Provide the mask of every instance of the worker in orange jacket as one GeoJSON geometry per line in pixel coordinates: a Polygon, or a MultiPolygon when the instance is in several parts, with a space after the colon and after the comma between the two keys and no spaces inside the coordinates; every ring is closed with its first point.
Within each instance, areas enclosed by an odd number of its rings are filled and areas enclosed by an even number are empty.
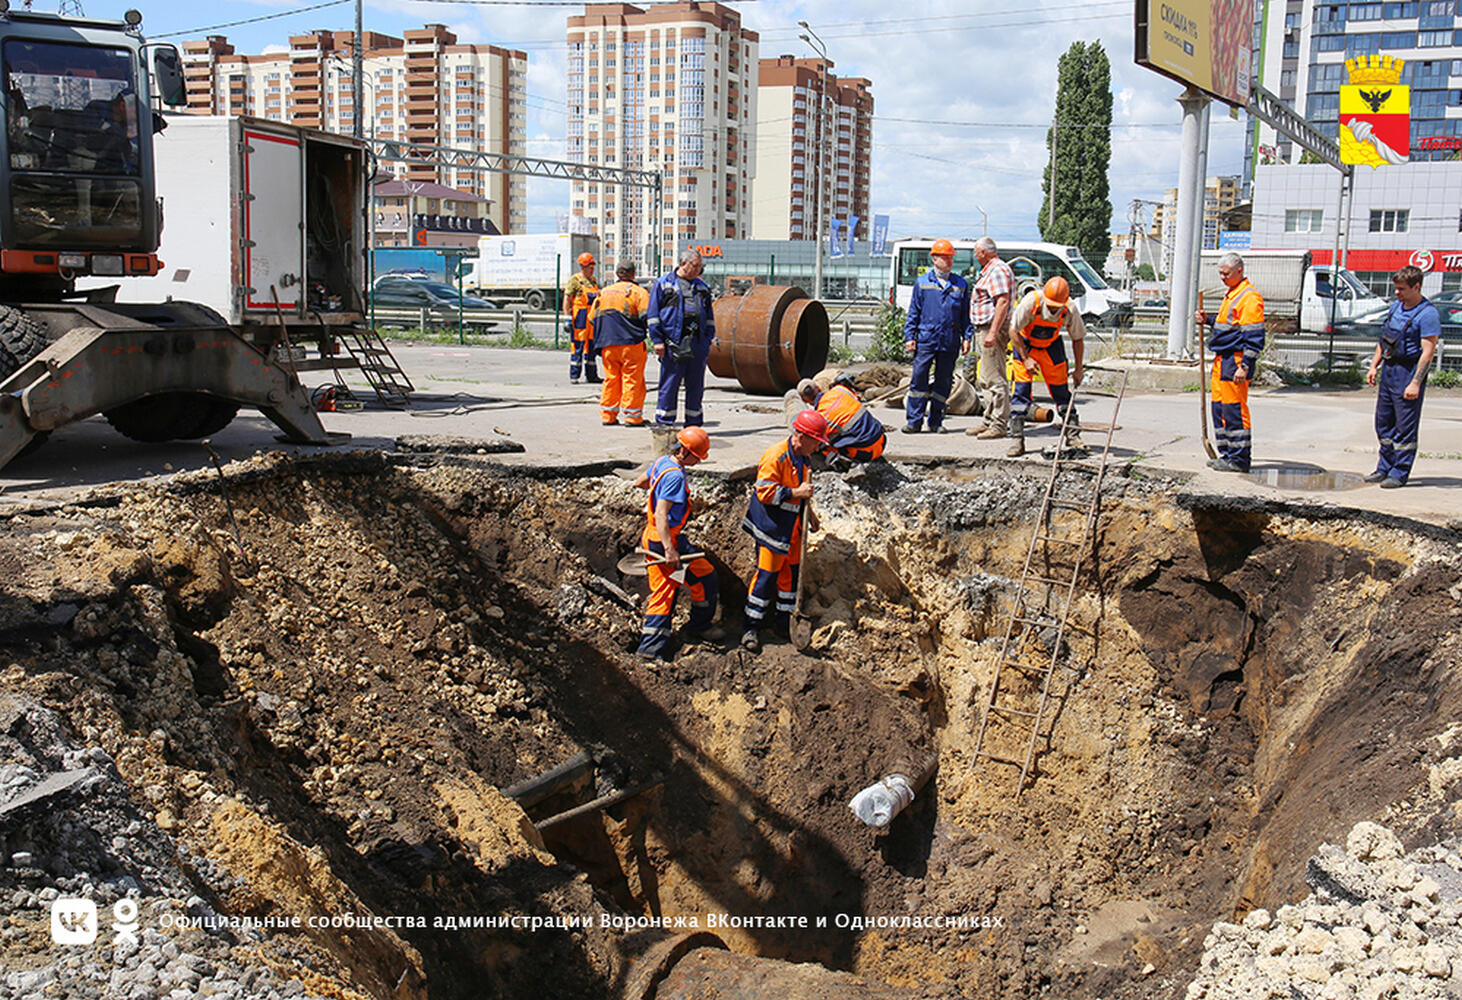
{"type": "Polygon", "coordinates": [[[596,348],[603,361],[605,378],[601,396],[601,418],[604,425],[615,425],[622,415],[625,426],[640,426],[644,424],[643,407],[646,390],[645,380],[648,292],[635,283],[636,267],[632,260],[622,258],[616,266],[617,281],[601,291],[590,310],[589,323],[594,332],[596,348]]]}
{"type": "Polygon", "coordinates": [[[825,392],[812,379],[803,379],[798,386],[798,395],[805,404],[824,416],[828,426],[829,446],[823,450],[829,454],[829,464],[836,468],[846,468],[849,463],[867,463],[880,457],[886,445],[886,432],[883,426],[863,404],[847,375],[840,375],[825,392]]]}
{"type": "Polygon", "coordinates": [[[594,276],[596,261],[591,253],[583,252],[576,259],[581,270],[570,278],[564,289],[564,299],[567,304],[566,330],[571,338],[571,356],[569,370],[571,383],[578,385],[582,371],[586,381],[592,384],[601,382],[594,359],[594,329],[589,317],[590,310],[599,293],[599,288],[594,276]]]}
{"type": "Polygon", "coordinates": [[[1040,373],[1058,413],[1066,416],[1062,450],[1079,456],[1089,450],[1079,436],[1079,415],[1072,401],[1072,388],[1080,386],[1083,376],[1085,326],[1079,311],[1071,307],[1069,283],[1059,275],[1048,279],[1043,288],[1030,290],[1015,307],[1011,319],[1012,343],[1016,356],[1014,364],[1009,435],[1013,440],[1007,451],[1009,458],[1023,455],[1025,446],[1024,432],[1026,420],[1031,416],[1034,375],[1040,373]],[[1064,347],[1060,335],[1064,328],[1071,338],[1074,367],[1069,371],[1064,347]]]}
{"type": "MultiPolygon", "coordinates": [[[[678,431],[675,450],[653,462],[638,478],[635,485],[648,491],[646,519],[639,546],[655,555],[646,556],[650,597],[638,652],[642,657],[668,660],[673,634],[671,626],[678,585],[672,576],[682,565],[681,554],[695,551],[682,533],[691,511],[686,470],[708,457],[709,437],[701,426],[689,426],[678,431]]],[[[691,592],[692,610],[681,637],[688,643],[715,643],[725,638],[724,630],[712,624],[718,600],[718,580],[713,566],[703,555],[687,562],[684,586],[691,592]]]]}
{"type": "Polygon", "coordinates": [[[808,506],[813,494],[809,458],[813,452],[828,444],[827,420],[815,410],[804,410],[795,417],[789,437],[768,448],[760,459],[757,476],[742,527],[756,541],[757,569],[748,590],[745,612],[746,626],[740,645],[753,653],[761,649],[760,628],[769,621],[776,632],[787,634],[796,600],[802,550],[802,530],[818,530],[818,519],[808,506]]]}
{"type": "Polygon", "coordinates": [[[1219,259],[1218,274],[1228,289],[1215,316],[1201,310],[1195,314],[1199,323],[1212,326],[1207,347],[1215,354],[1211,378],[1211,410],[1218,457],[1209,461],[1209,466],[1220,471],[1249,473],[1251,463],[1251,423],[1248,402],[1249,386],[1265,342],[1266,333],[1263,297],[1244,275],[1244,262],[1238,254],[1228,253],[1219,259]]]}

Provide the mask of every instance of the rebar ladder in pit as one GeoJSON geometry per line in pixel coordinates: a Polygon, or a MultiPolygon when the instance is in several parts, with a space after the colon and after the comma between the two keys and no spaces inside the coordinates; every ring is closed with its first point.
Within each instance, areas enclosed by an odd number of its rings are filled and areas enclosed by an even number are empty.
{"type": "Polygon", "coordinates": [[[1089,479],[1088,495],[1082,500],[1057,495],[1057,487],[1065,481],[1076,481],[1070,473],[1087,459],[1070,458],[1065,445],[1067,425],[1075,399],[1074,391],[1062,414],[1059,443],[1053,454],[1042,501],[1014,597],[989,693],[980,722],[974,755],[1021,768],[1016,794],[1023,792],[1031,770],[1049,701],[1052,679],[1062,662],[1068,628],[1095,637],[1095,630],[1069,622],[1076,584],[1100,514],[1101,489],[1127,380],[1124,372],[1093,479],[1089,479]],[[992,753],[984,748],[992,717],[1018,731],[1030,728],[1024,759],[992,753]],[[1008,668],[1039,684],[1039,700],[1033,711],[1028,707],[1019,707],[1014,694],[1002,682],[1008,668]],[[1044,576],[1032,570],[1039,546],[1045,553],[1042,569],[1050,566],[1052,549],[1070,553],[1069,577],[1044,576]],[[1049,633],[1054,629],[1049,658],[1043,664],[1027,662],[1011,652],[1028,648],[1040,632],[1049,633]],[[1054,534],[1051,519],[1053,510],[1085,511],[1078,536],[1054,534]],[[1027,597],[1033,585],[1044,588],[1045,598],[1038,604],[1027,597]]]}

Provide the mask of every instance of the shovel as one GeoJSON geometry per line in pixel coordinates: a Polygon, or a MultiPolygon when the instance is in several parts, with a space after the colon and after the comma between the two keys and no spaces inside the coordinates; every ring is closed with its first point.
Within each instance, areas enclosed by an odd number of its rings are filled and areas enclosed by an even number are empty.
{"type": "MultiPolygon", "coordinates": [[[[1202,440],[1206,451],[1210,459],[1217,459],[1217,453],[1209,438],[1208,421],[1207,388],[1205,365],[1206,360],[1205,341],[1205,324],[1199,323],[1198,328],[1198,338],[1199,352],[1198,365],[1200,396],[1200,419],[1202,440]]],[[[1202,291],[1198,291],[1198,307],[1200,312],[1204,311],[1202,291]]]]}
{"type": "MultiPolygon", "coordinates": [[[[623,557],[616,566],[620,574],[628,576],[646,576],[649,562],[662,563],[667,561],[662,555],[638,546],[634,551],[623,557]],[[648,563],[645,557],[649,557],[648,563]]],[[[701,552],[681,553],[682,567],[668,575],[676,584],[685,585],[687,568],[684,564],[690,560],[703,557],[705,553],[701,552]]]]}
{"type": "Polygon", "coordinates": [[[795,602],[789,625],[790,642],[800,651],[806,649],[811,645],[812,627],[811,619],[803,614],[802,608],[807,576],[806,545],[808,530],[808,516],[811,512],[811,503],[809,499],[804,505],[799,543],[799,567],[798,588],[795,602]]]}

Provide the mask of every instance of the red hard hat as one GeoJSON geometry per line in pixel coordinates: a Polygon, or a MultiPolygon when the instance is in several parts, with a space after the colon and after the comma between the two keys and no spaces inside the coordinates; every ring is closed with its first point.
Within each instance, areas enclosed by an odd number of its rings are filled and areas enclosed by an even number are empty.
{"type": "Polygon", "coordinates": [[[1047,301],[1057,305],[1064,305],[1068,302],[1070,295],[1069,285],[1066,279],[1058,275],[1051,278],[1046,282],[1043,291],[1043,298],[1047,301]]]}
{"type": "Polygon", "coordinates": [[[805,409],[799,413],[794,420],[793,425],[794,430],[811,437],[823,444],[828,444],[828,424],[823,415],[812,409],[805,409]]]}
{"type": "Polygon", "coordinates": [[[939,239],[932,246],[930,252],[930,256],[952,256],[954,253],[954,248],[951,242],[947,239],[939,239]]]}
{"type": "Polygon", "coordinates": [[[578,256],[577,261],[578,265],[583,266],[595,265],[595,259],[591,252],[583,252],[578,256]]]}
{"type": "Polygon", "coordinates": [[[701,426],[686,426],[677,433],[677,441],[699,460],[705,460],[709,452],[709,437],[701,426]]]}

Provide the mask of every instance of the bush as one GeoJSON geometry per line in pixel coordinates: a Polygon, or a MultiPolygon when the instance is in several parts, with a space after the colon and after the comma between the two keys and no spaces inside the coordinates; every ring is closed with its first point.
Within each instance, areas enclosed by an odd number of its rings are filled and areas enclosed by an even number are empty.
{"type": "Polygon", "coordinates": [[[904,335],[904,326],[906,319],[906,310],[894,306],[882,305],[878,314],[870,354],[871,360],[901,363],[908,363],[912,361],[912,354],[907,350],[904,335]]]}

